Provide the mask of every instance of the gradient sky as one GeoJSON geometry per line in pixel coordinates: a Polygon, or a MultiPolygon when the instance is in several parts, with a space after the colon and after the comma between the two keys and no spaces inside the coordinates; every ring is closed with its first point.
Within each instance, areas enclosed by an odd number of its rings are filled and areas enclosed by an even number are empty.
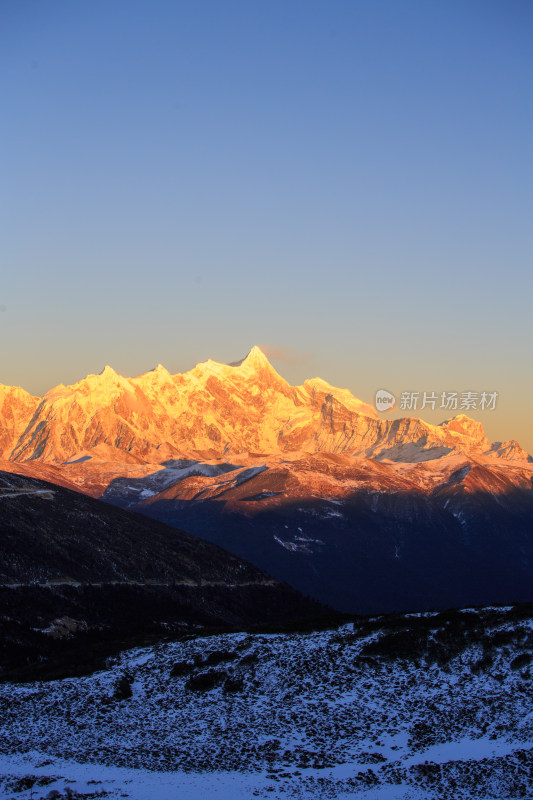
{"type": "MultiPolygon", "coordinates": [[[[533,199],[533,5],[525,0],[394,0],[217,2],[4,0],[0,6],[1,194],[0,382],[41,394],[56,383],[70,383],[109,364],[124,375],[138,374],[161,362],[172,372],[182,371],[207,358],[228,362],[242,357],[254,343],[285,349],[273,364],[293,384],[316,374],[370,402],[376,390],[499,391],[497,411],[470,414],[483,421],[490,439],[516,438],[533,453],[532,395],[533,199]]],[[[420,415],[435,423],[448,415],[437,412],[420,415]]]]}

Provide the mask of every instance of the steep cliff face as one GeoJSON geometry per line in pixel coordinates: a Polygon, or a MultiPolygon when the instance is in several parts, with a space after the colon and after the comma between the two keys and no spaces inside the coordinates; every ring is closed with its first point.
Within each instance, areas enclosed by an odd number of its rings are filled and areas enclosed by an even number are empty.
{"type": "Polygon", "coordinates": [[[0,383],[0,457],[8,458],[15,443],[22,437],[40,403],[40,399],[31,395],[19,387],[4,386],[0,383]]]}
{"type": "Polygon", "coordinates": [[[397,461],[422,461],[452,452],[474,455],[490,451],[491,456],[523,461],[528,456],[515,442],[491,447],[485,436],[481,424],[461,414],[436,426],[411,417],[392,421],[377,418],[375,410],[344,389],[339,389],[316,377],[293,388],[277,373],[259,348],[255,346],[243,361],[229,366],[208,360],[187,373],[171,376],[163,366],[129,380],[107,367],[98,375],[90,375],[73,385],[55,387],[40,400],[12,387],[3,387],[0,393],[2,427],[0,442],[3,458],[18,462],[36,460],[61,464],[88,458],[125,463],[160,463],[175,458],[211,459],[246,454],[279,454],[325,452],[350,454],[397,461]]]}
{"type": "Polygon", "coordinates": [[[508,440],[504,442],[496,442],[492,444],[488,453],[502,459],[512,461],[531,461],[533,460],[524,449],[520,446],[516,440],[508,440]]]}

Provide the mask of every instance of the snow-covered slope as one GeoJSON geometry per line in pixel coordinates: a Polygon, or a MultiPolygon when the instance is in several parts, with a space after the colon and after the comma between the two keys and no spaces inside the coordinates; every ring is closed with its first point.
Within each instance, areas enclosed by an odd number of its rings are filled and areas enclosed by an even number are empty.
{"type": "Polygon", "coordinates": [[[182,798],[284,798],[324,800],[348,797],[364,800],[491,800],[533,797],[533,708],[531,700],[531,667],[533,652],[533,609],[519,607],[357,620],[341,628],[312,633],[259,635],[231,634],[156,645],[123,653],[102,671],[87,677],[24,685],[5,684],[0,687],[0,784],[4,796],[23,799],[51,797],[130,797],[136,800],[182,798]]]}
{"type": "Polygon", "coordinates": [[[533,482],[533,464],[497,461],[483,457],[479,460],[462,456],[450,455],[420,463],[379,461],[360,456],[326,453],[303,453],[289,460],[280,456],[248,459],[241,465],[216,462],[179,462],[179,470],[169,466],[137,480],[132,477],[114,481],[103,495],[106,500],[130,507],[138,503],[137,510],[143,512],[161,501],[176,500],[202,502],[215,499],[224,503],[225,510],[253,516],[265,511],[320,500],[350,502],[358,493],[396,495],[418,493],[427,496],[460,484],[469,495],[478,492],[502,496],[517,489],[529,491],[533,482]]]}
{"type": "Polygon", "coordinates": [[[40,399],[31,395],[19,387],[6,386],[0,383],[0,455],[10,453],[14,445],[21,437],[39,405],[40,399]]]}

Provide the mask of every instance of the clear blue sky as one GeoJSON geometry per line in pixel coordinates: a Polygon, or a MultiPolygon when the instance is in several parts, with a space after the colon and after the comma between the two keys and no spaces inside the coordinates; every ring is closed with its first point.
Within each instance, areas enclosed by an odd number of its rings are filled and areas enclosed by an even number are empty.
{"type": "Polygon", "coordinates": [[[179,2],[124,0],[80,2],[4,0],[0,6],[1,196],[0,383],[21,385],[39,395],[58,382],[69,383],[109,363],[124,374],[137,374],[160,362],[176,373],[208,357],[227,362],[243,356],[253,343],[291,349],[291,359],[273,364],[293,383],[316,374],[370,401],[377,387],[399,390],[499,390],[499,411],[479,415],[492,438],[517,438],[533,452],[532,400],[533,194],[533,3],[514,0],[352,0],[348,2],[179,2]]]}

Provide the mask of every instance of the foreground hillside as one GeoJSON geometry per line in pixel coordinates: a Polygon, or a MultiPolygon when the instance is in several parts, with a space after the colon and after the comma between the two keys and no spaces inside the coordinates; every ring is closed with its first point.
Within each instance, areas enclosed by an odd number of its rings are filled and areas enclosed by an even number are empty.
{"type": "Polygon", "coordinates": [[[265,624],[284,624],[319,614],[324,610],[287,586],[279,584],[263,572],[211,543],[57,485],[0,471],[0,675],[19,670],[45,669],[48,663],[67,664],[72,670],[86,669],[98,647],[123,644],[145,637],[206,628],[233,628],[265,624]]]}
{"type": "Polygon", "coordinates": [[[90,676],[47,683],[5,684],[0,687],[0,778],[4,798],[80,797],[187,798],[358,798],[365,800],[495,800],[533,796],[533,716],[532,705],[533,607],[517,607],[360,619],[341,628],[312,633],[263,635],[239,633],[196,638],[132,650],[109,662],[105,669],[90,676]]]}

